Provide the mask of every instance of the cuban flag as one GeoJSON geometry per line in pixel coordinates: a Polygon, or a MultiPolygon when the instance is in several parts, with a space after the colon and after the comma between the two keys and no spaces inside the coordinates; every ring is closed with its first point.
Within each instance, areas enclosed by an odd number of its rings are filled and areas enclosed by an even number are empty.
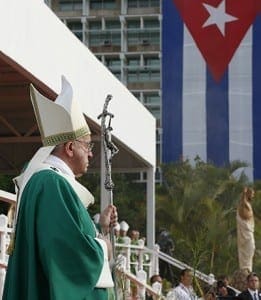
{"type": "Polygon", "coordinates": [[[248,176],[250,180],[261,179],[261,13],[261,0],[163,0],[162,66],[162,94],[163,162],[169,162],[187,158],[192,160],[197,156],[216,165],[221,166],[235,160],[239,160],[248,163],[248,176]]]}

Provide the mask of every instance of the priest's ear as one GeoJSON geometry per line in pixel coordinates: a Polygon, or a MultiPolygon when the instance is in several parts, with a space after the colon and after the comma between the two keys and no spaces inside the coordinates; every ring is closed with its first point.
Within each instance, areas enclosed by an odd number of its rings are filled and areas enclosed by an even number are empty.
{"type": "Polygon", "coordinates": [[[67,156],[72,157],[73,157],[73,153],[75,148],[77,147],[74,143],[74,141],[69,141],[65,143],[64,144],[64,152],[65,152],[67,156]]]}

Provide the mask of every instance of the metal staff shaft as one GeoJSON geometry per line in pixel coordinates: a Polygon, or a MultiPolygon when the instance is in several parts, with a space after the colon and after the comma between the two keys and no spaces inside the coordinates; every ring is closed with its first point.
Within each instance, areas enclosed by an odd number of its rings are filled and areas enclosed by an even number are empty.
{"type": "MultiPolygon", "coordinates": [[[[111,141],[111,131],[113,130],[111,126],[111,120],[114,116],[113,114],[108,112],[107,108],[110,100],[112,99],[112,95],[107,95],[103,109],[103,111],[98,117],[99,120],[101,117],[101,130],[102,142],[104,151],[105,159],[105,168],[106,170],[104,186],[107,191],[108,191],[109,195],[109,204],[113,205],[113,192],[114,184],[112,180],[111,174],[112,158],[119,151],[115,144],[111,141]],[[106,119],[107,121],[108,124],[106,124],[106,119]]],[[[116,253],[115,248],[115,239],[113,227],[110,227],[110,240],[112,245],[112,249],[113,263],[114,264],[112,272],[115,279],[114,272],[115,262],[116,256],[115,258],[116,253]]],[[[116,282],[115,285],[115,296],[117,300],[116,282]]]]}

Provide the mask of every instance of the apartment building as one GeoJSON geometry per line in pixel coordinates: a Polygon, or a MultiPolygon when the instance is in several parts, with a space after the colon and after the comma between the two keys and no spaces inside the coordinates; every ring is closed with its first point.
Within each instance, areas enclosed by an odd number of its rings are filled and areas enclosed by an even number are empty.
{"type": "MultiPolygon", "coordinates": [[[[155,117],[157,121],[157,166],[161,161],[162,144],[161,139],[162,134],[161,109],[161,6],[161,0],[51,0],[45,1],[54,12],[67,26],[95,55],[116,76],[155,117]]],[[[156,175],[156,179],[160,180],[160,173],[158,169],[156,175]]]]}

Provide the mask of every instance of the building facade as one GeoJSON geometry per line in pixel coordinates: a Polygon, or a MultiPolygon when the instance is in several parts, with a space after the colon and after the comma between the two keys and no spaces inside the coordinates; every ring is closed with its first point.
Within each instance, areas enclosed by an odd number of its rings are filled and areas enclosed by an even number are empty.
{"type": "MultiPolygon", "coordinates": [[[[259,81],[261,68],[260,52],[261,44],[258,38],[261,32],[260,0],[251,0],[251,6],[247,0],[240,0],[240,6],[226,0],[217,1],[212,5],[203,0],[197,1],[171,0],[46,0],[47,4],[68,27],[95,55],[145,106],[157,119],[157,165],[188,158],[193,162],[195,157],[199,157],[204,161],[208,161],[220,166],[227,164],[232,161],[239,160],[247,163],[248,167],[244,169],[250,180],[261,178],[261,156],[259,155],[261,147],[260,131],[261,123],[261,94],[259,81]]],[[[159,167],[155,177],[160,180],[159,167]]]]}
{"type": "MultiPolygon", "coordinates": [[[[134,95],[155,117],[157,121],[157,126],[156,133],[157,165],[159,166],[161,162],[162,143],[161,98],[161,25],[162,21],[160,0],[50,0],[45,1],[54,12],[67,26],[95,55],[134,95]]],[[[156,174],[156,179],[160,180],[160,173],[158,168],[156,174]]],[[[141,180],[145,179],[141,173],[141,180]]]]}

